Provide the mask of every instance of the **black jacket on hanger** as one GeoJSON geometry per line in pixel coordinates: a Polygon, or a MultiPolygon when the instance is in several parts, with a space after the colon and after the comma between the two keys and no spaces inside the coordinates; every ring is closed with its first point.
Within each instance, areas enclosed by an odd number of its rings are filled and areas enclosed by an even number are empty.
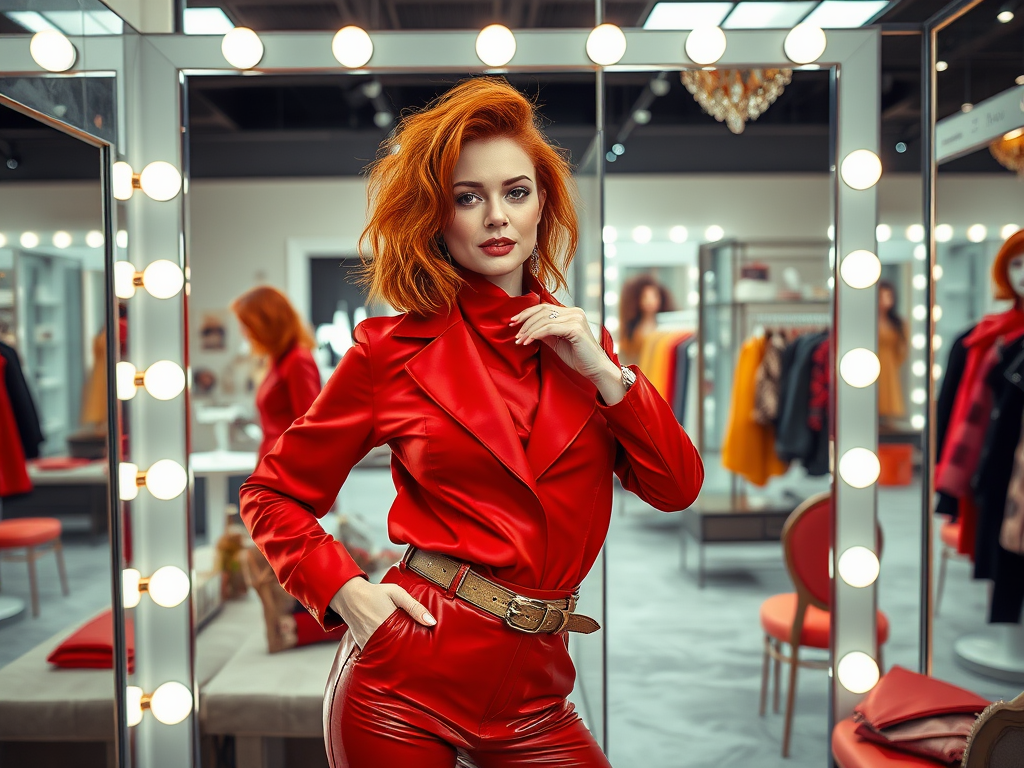
{"type": "Polygon", "coordinates": [[[829,336],[826,332],[812,334],[805,334],[794,341],[783,354],[783,383],[780,387],[780,402],[775,444],[777,456],[784,461],[799,460],[811,474],[815,472],[818,454],[815,436],[808,424],[810,408],[810,383],[813,351],[829,336]],[[788,355],[792,347],[794,353],[788,355]],[[792,362],[787,366],[787,360],[792,362]]]}
{"type": "Polygon", "coordinates": [[[44,439],[37,411],[25,378],[17,351],[0,341],[0,353],[6,361],[5,382],[11,403],[26,459],[38,458],[40,454],[39,447],[44,439]]]}
{"type": "Polygon", "coordinates": [[[989,622],[994,623],[1019,623],[1024,602],[1024,558],[1002,548],[998,542],[1005,512],[1007,493],[1013,468],[1015,451],[1020,441],[1022,420],[1024,416],[1024,337],[1008,345],[987,379],[994,396],[992,417],[973,484],[977,514],[975,554],[975,578],[994,581],[989,622]]]}
{"type": "MultiPolygon", "coordinates": [[[[936,404],[936,463],[941,457],[956,396],[961,383],[966,364],[967,350],[963,342],[974,329],[973,325],[957,337],[950,349],[939,395],[936,404]]],[[[954,520],[959,516],[958,499],[939,491],[936,513],[946,515],[954,520]]]]}
{"type": "Polygon", "coordinates": [[[676,351],[676,357],[675,380],[672,404],[673,411],[678,422],[685,426],[686,407],[689,371],[689,351],[696,338],[691,336],[678,345],[676,351]]]}

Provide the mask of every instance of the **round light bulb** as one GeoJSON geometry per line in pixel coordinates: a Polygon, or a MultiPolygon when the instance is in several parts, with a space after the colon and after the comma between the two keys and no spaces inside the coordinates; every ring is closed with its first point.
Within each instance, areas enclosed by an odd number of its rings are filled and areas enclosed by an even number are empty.
{"type": "Polygon", "coordinates": [[[971,242],[978,243],[983,242],[987,237],[987,227],[982,224],[973,224],[967,230],[967,237],[971,242]]]}
{"type": "Polygon", "coordinates": [[[924,428],[926,422],[924,416],[920,414],[916,414],[911,417],[911,424],[913,428],[919,430],[924,428]]]}
{"type": "Polygon", "coordinates": [[[707,66],[715,63],[724,55],[727,44],[726,36],[723,30],[715,25],[707,25],[690,30],[685,42],[685,50],[687,57],[696,64],[707,66]]]}
{"type": "Polygon", "coordinates": [[[849,450],[841,457],[839,467],[840,475],[847,484],[855,488],[865,488],[877,481],[880,471],[880,466],[878,458],[875,453],[867,449],[858,447],[849,450]]]}
{"type": "Polygon", "coordinates": [[[1005,240],[1011,236],[1015,233],[1020,230],[1019,226],[1015,224],[1008,224],[1003,226],[1000,230],[1000,237],[1005,240]]]}
{"type": "Polygon", "coordinates": [[[151,598],[157,605],[167,608],[175,607],[185,600],[189,593],[191,585],[188,575],[179,568],[170,565],[162,567],[151,575],[148,586],[148,592],[151,598]]]}
{"type": "Polygon", "coordinates": [[[160,722],[167,725],[172,725],[182,722],[192,713],[193,705],[193,699],[190,690],[183,684],[174,681],[164,683],[153,692],[150,701],[150,710],[155,718],[160,722]]]}
{"type": "Polygon", "coordinates": [[[617,258],[617,246],[613,243],[609,243],[604,246],[604,251],[606,258],[617,258]]]}
{"type": "Polygon", "coordinates": [[[7,236],[2,233],[0,233],[0,248],[6,247],[7,243],[8,243],[7,236]]]}
{"type": "Polygon", "coordinates": [[[332,41],[332,52],[337,61],[346,67],[353,69],[360,68],[367,64],[373,54],[373,43],[367,32],[358,26],[346,26],[337,32],[332,41]]]}
{"type": "Polygon", "coordinates": [[[927,397],[926,392],[923,388],[914,388],[911,393],[911,398],[912,402],[919,405],[924,403],[927,397]]]}
{"type": "Polygon", "coordinates": [[[113,196],[118,200],[125,201],[130,199],[134,192],[133,180],[134,172],[129,163],[122,161],[118,161],[113,164],[112,171],[112,186],[113,196]]]}
{"type": "Polygon", "coordinates": [[[914,319],[920,321],[924,320],[927,316],[927,308],[923,305],[915,305],[912,311],[912,315],[914,319]]]}
{"type": "Polygon", "coordinates": [[[116,383],[116,393],[119,400],[125,401],[133,399],[137,392],[137,388],[135,384],[135,378],[137,371],[134,365],[129,362],[122,361],[117,363],[115,367],[116,383]]]}
{"type": "Polygon", "coordinates": [[[924,377],[927,367],[925,362],[920,360],[916,360],[912,365],[912,372],[915,376],[920,377],[924,377]]]}
{"type": "Polygon", "coordinates": [[[997,19],[999,22],[1004,24],[1008,23],[1014,19],[1014,15],[1013,11],[1009,10],[1001,10],[997,15],[997,19]]]}
{"type": "Polygon", "coordinates": [[[86,235],[86,243],[89,248],[99,248],[103,247],[105,240],[103,233],[97,230],[91,230],[86,235]]]}
{"type": "Polygon", "coordinates": [[[919,243],[923,241],[924,237],[924,227],[920,224],[913,224],[908,226],[905,232],[906,237],[910,242],[919,243]]]}
{"type": "Polygon", "coordinates": [[[144,386],[148,393],[157,400],[170,400],[182,392],[186,383],[184,371],[177,363],[167,360],[163,360],[152,364],[146,370],[144,377],[144,386]]]}
{"type": "Polygon", "coordinates": [[[119,463],[119,496],[122,501],[130,501],[134,499],[138,496],[138,487],[137,482],[138,470],[138,466],[132,463],[126,462],[119,463]]]}
{"type": "Polygon", "coordinates": [[[940,321],[943,315],[943,311],[941,305],[934,305],[932,312],[933,319],[936,323],[940,321]]]}
{"type": "Polygon", "coordinates": [[[645,244],[650,242],[652,238],[652,231],[649,227],[642,225],[635,227],[632,231],[632,237],[633,241],[639,244],[645,244]]]}
{"type": "Polygon", "coordinates": [[[617,230],[614,226],[608,225],[603,226],[602,238],[604,243],[616,243],[618,235],[617,230]]]}
{"type": "Polygon", "coordinates": [[[264,54],[264,46],[257,33],[247,27],[236,27],[224,36],[221,47],[222,53],[227,62],[236,68],[245,70],[253,68],[259,64],[264,54]]]}
{"type": "Polygon", "coordinates": [[[937,363],[933,364],[932,374],[933,380],[938,381],[942,376],[943,371],[941,365],[937,363]]]}
{"type": "Polygon", "coordinates": [[[688,305],[694,307],[699,306],[700,302],[700,295],[698,291],[692,291],[688,293],[688,305]]]}
{"type": "Polygon", "coordinates": [[[40,238],[35,232],[27,231],[21,234],[19,241],[22,247],[28,249],[36,248],[40,243],[40,238]]]}
{"type": "Polygon", "coordinates": [[[840,660],[837,666],[837,675],[840,682],[846,689],[856,694],[862,694],[868,692],[879,682],[879,669],[877,664],[870,656],[862,652],[858,651],[849,653],[840,660]]]}
{"type": "Polygon", "coordinates": [[[705,240],[708,242],[716,242],[722,240],[725,234],[722,227],[718,225],[711,225],[705,229],[705,240]]]}
{"type": "Polygon", "coordinates": [[[875,353],[865,348],[856,348],[847,352],[840,360],[840,375],[851,387],[862,388],[872,385],[877,379],[880,372],[880,361],[875,353]]]}
{"type": "Polygon", "coordinates": [[[927,339],[925,335],[920,333],[912,335],[911,344],[914,349],[920,350],[925,348],[927,339]]]}
{"type": "Polygon", "coordinates": [[[586,49],[588,57],[596,64],[603,66],[610,66],[619,62],[625,54],[627,44],[625,36],[620,28],[612,24],[601,24],[593,29],[587,38],[586,49]]]}
{"type": "Polygon", "coordinates": [[[843,581],[856,588],[864,588],[869,586],[877,580],[880,570],[880,564],[877,555],[868,548],[861,546],[857,546],[847,549],[840,557],[838,563],[838,571],[843,581]]]}
{"type": "Polygon", "coordinates": [[[142,720],[143,712],[141,704],[143,693],[142,688],[135,686],[126,686],[126,707],[125,712],[127,726],[133,727],[139,724],[142,720]]]}
{"type": "Polygon", "coordinates": [[[834,241],[835,229],[834,225],[829,225],[826,231],[827,240],[834,241]]]}
{"type": "Polygon", "coordinates": [[[609,290],[604,295],[604,302],[606,306],[617,306],[620,300],[620,296],[618,292],[613,290],[609,290]]]}
{"type": "Polygon", "coordinates": [[[52,242],[55,247],[61,249],[66,249],[72,244],[73,240],[71,234],[65,231],[58,231],[53,234],[52,242]]]}
{"type": "Polygon", "coordinates": [[[866,149],[859,149],[848,154],[841,163],[841,177],[848,186],[856,190],[865,190],[875,185],[880,178],[882,171],[881,161],[874,152],[866,149]]]}
{"type": "Polygon", "coordinates": [[[948,70],[948,63],[942,60],[938,60],[935,65],[936,71],[941,72],[948,70]]]}
{"type": "Polygon", "coordinates": [[[154,297],[160,299],[167,299],[176,296],[181,290],[184,284],[184,274],[178,265],[168,260],[157,260],[148,265],[143,274],[143,283],[147,291],[154,297]]]}
{"type": "Polygon", "coordinates": [[[34,61],[42,68],[52,72],[63,72],[72,68],[77,58],[77,49],[65,35],[54,29],[45,29],[34,34],[30,43],[30,53],[34,61]]]}
{"type": "Polygon", "coordinates": [[[880,224],[876,226],[876,238],[877,242],[886,242],[890,240],[892,236],[892,228],[886,224],[880,224]]]}
{"type": "Polygon", "coordinates": [[[184,468],[174,460],[164,459],[154,463],[146,473],[145,480],[146,487],[155,498],[163,500],[170,500],[175,498],[183,492],[188,482],[188,477],[184,468]]]}
{"type": "Polygon", "coordinates": [[[490,67],[503,67],[511,61],[516,51],[516,42],[514,34],[505,26],[498,24],[492,24],[482,29],[479,33],[476,40],[476,54],[483,63],[490,67]]]}
{"type": "Polygon", "coordinates": [[[876,284],[881,275],[881,262],[875,254],[865,250],[856,250],[847,255],[840,264],[840,274],[842,278],[851,288],[858,289],[868,288],[876,284]]]}
{"type": "Polygon", "coordinates": [[[920,290],[924,290],[927,285],[927,279],[925,275],[921,274],[913,275],[912,284],[915,289],[920,290]]]}
{"type": "Polygon", "coordinates": [[[932,342],[933,350],[937,351],[941,350],[943,343],[943,339],[941,335],[935,334],[932,338],[932,342]]]}
{"type": "Polygon", "coordinates": [[[784,50],[787,57],[796,64],[806,64],[816,61],[824,52],[827,42],[825,34],[822,29],[811,24],[798,24],[790,30],[785,39],[784,50]]]}
{"type": "Polygon", "coordinates": [[[127,249],[128,245],[128,234],[126,230],[118,230],[115,240],[118,247],[122,249],[127,249]]]}
{"type": "Polygon", "coordinates": [[[932,272],[933,279],[937,281],[941,280],[944,274],[944,268],[939,264],[934,264],[932,272]]]}
{"type": "Polygon", "coordinates": [[[141,576],[140,572],[133,568],[127,568],[122,571],[122,591],[124,608],[134,608],[140,603],[141,595],[139,587],[141,576]]]}
{"type": "Polygon", "coordinates": [[[688,238],[688,229],[684,226],[678,225],[671,228],[669,232],[669,239],[674,243],[680,244],[686,242],[688,238]]]}
{"type": "Polygon", "coordinates": [[[923,243],[920,243],[914,246],[913,255],[916,260],[923,261],[927,258],[927,249],[923,243]]]}
{"type": "Polygon", "coordinates": [[[948,224],[938,224],[935,229],[935,237],[937,242],[941,242],[943,243],[948,242],[952,239],[954,232],[953,227],[948,224]]]}
{"type": "Polygon", "coordinates": [[[140,174],[140,185],[143,192],[152,199],[161,202],[166,202],[177,196],[182,186],[182,176],[173,165],[164,161],[156,161],[147,165],[140,174]]]}
{"type": "Polygon", "coordinates": [[[125,299],[130,299],[135,295],[136,289],[134,283],[134,276],[136,272],[134,265],[126,261],[119,261],[114,263],[114,278],[115,294],[118,298],[125,299]]]}

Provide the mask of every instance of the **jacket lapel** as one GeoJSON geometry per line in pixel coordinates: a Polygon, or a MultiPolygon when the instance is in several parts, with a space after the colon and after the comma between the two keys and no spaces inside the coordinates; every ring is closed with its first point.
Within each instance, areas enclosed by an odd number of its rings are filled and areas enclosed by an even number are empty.
{"type": "MultiPolygon", "coordinates": [[[[406,364],[405,368],[421,389],[453,418],[468,430],[500,461],[536,494],[536,482],[506,404],[499,394],[456,308],[451,320],[435,339],[429,343],[406,364]]],[[[408,335],[410,329],[401,329],[408,335]]]]}
{"type": "Polygon", "coordinates": [[[596,389],[590,383],[568,368],[548,345],[541,342],[540,356],[541,376],[541,386],[540,399],[526,454],[535,477],[540,477],[559,457],[582,430],[596,408],[596,389]]]}

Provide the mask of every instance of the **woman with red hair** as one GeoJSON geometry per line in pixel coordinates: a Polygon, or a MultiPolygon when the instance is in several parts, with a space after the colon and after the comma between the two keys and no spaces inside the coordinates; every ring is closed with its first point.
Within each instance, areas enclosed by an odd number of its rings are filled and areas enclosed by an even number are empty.
{"type": "Polygon", "coordinates": [[[315,347],[314,338],[284,294],[275,288],[261,285],[236,298],[231,307],[255,353],[267,357],[270,367],[257,392],[256,403],[263,435],[258,453],[258,460],[262,460],[288,427],[309,409],[321,389],[319,372],[310,350],[315,347]]]}
{"type": "Polygon", "coordinates": [[[567,632],[593,632],[598,624],[575,610],[577,590],[599,554],[610,522],[613,471],[626,488],[661,510],[680,510],[694,502],[704,477],[700,458],[666,402],[637,369],[619,367],[607,332],[596,340],[582,310],[556,302],[550,290],[567,287],[564,274],[578,243],[571,168],[538,130],[533,105],[502,79],[479,78],[460,83],[421,112],[405,117],[369,174],[370,217],[362,239],[370,297],[385,300],[404,314],[366,320],[354,330],[354,343],[310,411],[287,431],[242,489],[242,517],[283,583],[325,627],[348,625],[325,696],[325,740],[333,768],[400,766],[453,767],[461,752],[481,768],[521,766],[608,766],[606,758],[566,698],[576,677],[567,649],[567,632]],[[318,526],[353,465],[374,446],[392,447],[392,474],[398,493],[388,517],[390,539],[410,546],[403,560],[377,584],[370,583],[342,546],[318,526]]]}

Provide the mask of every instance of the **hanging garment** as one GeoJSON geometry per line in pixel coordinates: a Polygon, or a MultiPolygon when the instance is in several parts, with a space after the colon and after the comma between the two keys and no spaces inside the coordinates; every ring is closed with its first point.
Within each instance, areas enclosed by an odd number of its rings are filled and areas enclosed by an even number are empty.
{"type": "MultiPolygon", "coordinates": [[[[0,384],[0,449],[0,498],[4,498],[27,493],[32,490],[32,484],[27,472],[26,461],[6,384],[0,384]]],[[[0,382],[5,381],[7,362],[5,358],[0,357],[0,382]]]]}
{"type": "Polygon", "coordinates": [[[1014,467],[1012,472],[1010,484],[1007,491],[1007,500],[1000,537],[1000,544],[1006,550],[1015,554],[1024,555],[1024,422],[1021,426],[1021,438],[1015,451],[1014,458],[1014,467]]]}
{"type": "Polygon", "coordinates": [[[786,345],[785,335],[780,331],[766,333],[767,342],[764,356],[755,376],[755,408],[754,419],[761,425],[774,425],[778,415],[780,392],[780,381],[782,374],[782,360],[786,345]]]}
{"type": "Polygon", "coordinates": [[[93,365],[85,386],[80,420],[83,425],[94,427],[97,432],[106,433],[107,429],[106,331],[102,330],[94,337],[92,346],[93,356],[93,365]]]}
{"type": "MultiPolygon", "coordinates": [[[[936,456],[941,458],[944,448],[949,424],[957,392],[962,380],[967,356],[967,349],[964,342],[974,329],[972,327],[962,333],[953,343],[949,353],[940,391],[936,403],[936,456]]],[[[944,515],[953,521],[959,517],[957,498],[936,489],[938,499],[935,512],[940,515],[944,515]]]]}
{"type": "Polygon", "coordinates": [[[17,351],[0,341],[0,355],[6,363],[6,369],[3,379],[14,415],[24,454],[27,459],[39,458],[40,453],[40,445],[45,441],[37,410],[26,381],[17,351]]]}
{"type": "Polygon", "coordinates": [[[877,385],[879,415],[884,418],[901,418],[907,413],[900,378],[901,368],[908,354],[907,328],[895,328],[889,320],[880,320],[878,326],[878,355],[880,367],[877,385]]]}
{"type": "Polygon", "coordinates": [[[830,351],[830,341],[827,336],[814,350],[812,354],[808,424],[812,437],[812,452],[801,460],[808,474],[812,476],[824,476],[831,471],[829,460],[829,404],[831,384],[830,351]]]}
{"type": "Polygon", "coordinates": [[[756,373],[765,353],[766,341],[764,337],[750,338],[742,347],[734,374],[731,410],[722,448],[722,462],[724,467],[740,475],[755,485],[762,486],[773,476],[784,474],[789,465],[778,457],[775,450],[775,436],[773,427],[759,424],[754,418],[755,383],[756,373]]]}
{"type": "Polygon", "coordinates": [[[799,460],[806,465],[810,465],[817,454],[816,440],[808,425],[810,406],[811,372],[813,353],[829,334],[823,332],[803,335],[793,342],[794,352],[791,365],[786,372],[785,397],[781,402],[775,442],[777,455],[784,461],[799,460]]]}
{"type": "MultiPolygon", "coordinates": [[[[956,435],[965,428],[964,422],[974,406],[971,398],[974,393],[974,387],[989,351],[1001,337],[1006,344],[1024,333],[1024,312],[1015,308],[1003,313],[985,317],[964,340],[967,356],[960,385],[955,398],[943,451],[936,473],[939,489],[945,485],[941,481],[953,459],[956,435]]],[[[958,496],[958,513],[960,520],[960,537],[958,552],[962,554],[974,555],[976,511],[970,494],[958,496]]],[[[950,475],[950,486],[955,486],[961,479],[950,475]]]]}
{"type": "Polygon", "coordinates": [[[690,352],[695,341],[692,335],[682,340],[677,346],[675,353],[676,358],[675,377],[673,389],[673,395],[671,403],[678,422],[685,427],[686,419],[686,407],[688,396],[689,384],[690,352]]]}

